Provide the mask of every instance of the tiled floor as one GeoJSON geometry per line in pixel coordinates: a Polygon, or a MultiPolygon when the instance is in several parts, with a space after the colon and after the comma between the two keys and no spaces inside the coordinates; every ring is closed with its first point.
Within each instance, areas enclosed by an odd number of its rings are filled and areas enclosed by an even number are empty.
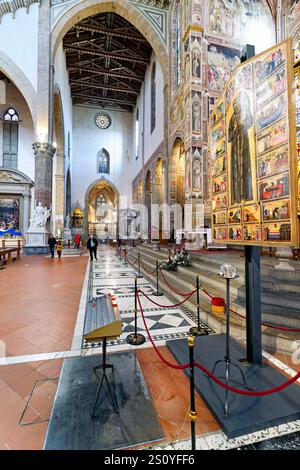
{"type": "MultiPolygon", "coordinates": [[[[147,383],[167,441],[172,441],[182,439],[188,439],[190,435],[189,404],[190,392],[188,379],[182,370],[171,369],[163,363],[161,361],[153,349],[146,349],[137,351],[137,356],[139,361],[147,383]]],[[[196,426],[196,431],[197,435],[201,435],[212,432],[216,432],[220,429],[218,424],[197,393],[196,398],[196,407],[198,415],[198,420],[196,426]]],[[[176,364],[176,361],[170,351],[165,346],[159,350],[169,362],[176,364]]]]}
{"type": "MultiPolygon", "coordinates": [[[[2,346],[2,355],[13,356],[28,355],[69,350],[72,342],[73,334],[87,261],[87,257],[79,257],[75,259],[65,258],[61,260],[38,257],[24,257],[0,273],[0,338],[2,346]]],[[[48,422],[24,426],[20,426],[19,422],[35,383],[36,387],[21,423],[48,419],[51,411],[56,389],[56,380],[45,380],[59,377],[62,361],[57,360],[0,366],[0,449],[42,449],[48,422]]]]}

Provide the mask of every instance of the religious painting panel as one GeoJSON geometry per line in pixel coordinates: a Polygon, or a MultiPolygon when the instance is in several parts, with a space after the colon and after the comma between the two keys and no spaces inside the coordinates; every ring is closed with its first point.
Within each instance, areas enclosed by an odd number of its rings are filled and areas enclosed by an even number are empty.
{"type": "Polygon", "coordinates": [[[219,211],[214,213],[214,224],[217,225],[223,225],[227,224],[227,211],[219,211]]]}
{"type": "Polygon", "coordinates": [[[281,200],[264,203],[262,207],[262,214],[263,220],[264,222],[271,221],[276,221],[289,220],[291,215],[290,208],[290,201],[291,200],[287,199],[285,200],[281,200]]]}
{"type": "Polygon", "coordinates": [[[16,230],[20,230],[20,198],[16,197],[0,196],[0,231],[5,231],[11,229],[16,230]]]}
{"type": "Polygon", "coordinates": [[[295,246],[298,242],[297,197],[297,176],[295,115],[293,93],[292,54],[291,41],[287,40],[252,59],[238,66],[233,76],[227,85],[224,94],[217,103],[210,117],[210,143],[212,202],[212,224],[217,220],[216,212],[222,210],[228,212],[227,223],[228,242],[271,246],[286,245],[295,246]],[[225,118],[223,104],[225,99],[225,118]],[[224,168],[224,173],[219,172],[224,168]]]}
{"type": "Polygon", "coordinates": [[[270,152],[266,153],[261,157],[257,161],[258,169],[257,167],[258,175],[259,179],[286,171],[288,171],[289,165],[289,160],[288,145],[286,144],[281,146],[270,152]]]}
{"type": "Polygon", "coordinates": [[[227,226],[223,226],[221,227],[215,227],[213,231],[213,237],[216,241],[220,242],[228,240],[228,235],[227,226]]]}
{"type": "Polygon", "coordinates": [[[243,233],[244,241],[251,242],[261,242],[261,229],[260,224],[256,224],[246,223],[243,226],[243,233]]]}
{"type": "Polygon", "coordinates": [[[243,222],[246,223],[255,222],[259,223],[260,221],[261,216],[260,211],[260,205],[258,204],[252,204],[254,205],[245,206],[244,205],[242,209],[243,217],[243,222]]]}
{"type": "Polygon", "coordinates": [[[227,82],[230,78],[235,69],[240,63],[240,51],[226,47],[216,44],[210,44],[208,47],[208,81],[209,89],[213,91],[222,92],[227,82]]]}

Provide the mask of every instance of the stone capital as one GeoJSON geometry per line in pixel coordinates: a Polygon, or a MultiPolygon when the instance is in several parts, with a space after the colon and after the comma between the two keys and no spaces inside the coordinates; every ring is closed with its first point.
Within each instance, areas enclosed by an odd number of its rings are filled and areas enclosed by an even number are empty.
{"type": "Polygon", "coordinates": [[[48,143],[47,143],[35,142],[37,143],[33,143],[32,146],[34,152],[34,156],[36,157],[43,158],[50,158],[52,159],[56,151],[56,149],[52,144],[48,143]]]}

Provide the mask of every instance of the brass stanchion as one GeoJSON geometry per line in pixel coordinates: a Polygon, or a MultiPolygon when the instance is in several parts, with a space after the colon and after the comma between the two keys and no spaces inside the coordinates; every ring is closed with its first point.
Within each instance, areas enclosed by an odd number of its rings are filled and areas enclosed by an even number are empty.
{"type": "Polygon", "coordinates": [[[139,251],[138,256],[138,275],[137,277],[141,279],[143,276],[141,274],[141,256],[139,251]]]}
{"type": "Polygon", "coordinates": [[[196,449],[196,433],[195,426],[196,428],[197,415],[195,403],[195,396],[194,373],[194,354],[195,336],[189,336],[188,339],[189,351],[190,373],[190,409],[189,416],[191,423],[191,447],[194,452],[196,449]]]}
{"type": "Polygon", "coordinates": [[[197,325],[196,327],[192,327],[189,331],[190,334],[194,336],[203,336],[208,334],[208,332],[203,328],[201,328],[200,323],[200,288],[199,275],[197,275],[196,278],[196,283],[197,303],[197,325]]]}
{"type": "Polygon", "coordinates": [[[135,329],[134,333],[129,334],[126,338],[126,342],[132,345],[137,346],[143,344],[145,341],[145,337],[143,334],[137,333],[137,310],[138,312],[137,305],[137,276],[135,279],[135,329]]]}
{"type": "Polygon", "coordinates": [[[159,262],[160,261],[156,260],[156,292],[153,293],[154,296],[161,296],[163,295],[162,291],[159,290],[159,262]]]}

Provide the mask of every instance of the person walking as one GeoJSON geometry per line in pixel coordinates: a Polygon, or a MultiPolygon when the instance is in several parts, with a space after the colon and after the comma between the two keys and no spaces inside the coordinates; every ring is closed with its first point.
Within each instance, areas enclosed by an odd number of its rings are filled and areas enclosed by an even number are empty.
{"type": "Polygon", "coordinates": [[[94,260],[93,259],[93,254],[96,261],[97,259],[97,254],[98,240],[91,234],[89,239],[87,243],[87,247],[90,253],[90,261],[94,260]]]}
{"type": "Polygon", "coordinates": [[[57,254],[59,259],[61,258],[62,250],[63,249],[62,242],[61,240],[58,240],[56,246],[57,254]]]}
{"type": "Polygon", "coordinates": [[[48,241],[49,249],[50,247],[51,258],[54,258],[55,247],[57,243],[57,242],[54,236],[52,235],[54,234],[50,234],[48,241]]]}
{"type": "Polygon", "coordinates": [[[80,236],[79,234],[75,234],[74,239],[74,246],[75,244],[74,248],[77,248],[79,251],[81,237],[80,236]]]}

